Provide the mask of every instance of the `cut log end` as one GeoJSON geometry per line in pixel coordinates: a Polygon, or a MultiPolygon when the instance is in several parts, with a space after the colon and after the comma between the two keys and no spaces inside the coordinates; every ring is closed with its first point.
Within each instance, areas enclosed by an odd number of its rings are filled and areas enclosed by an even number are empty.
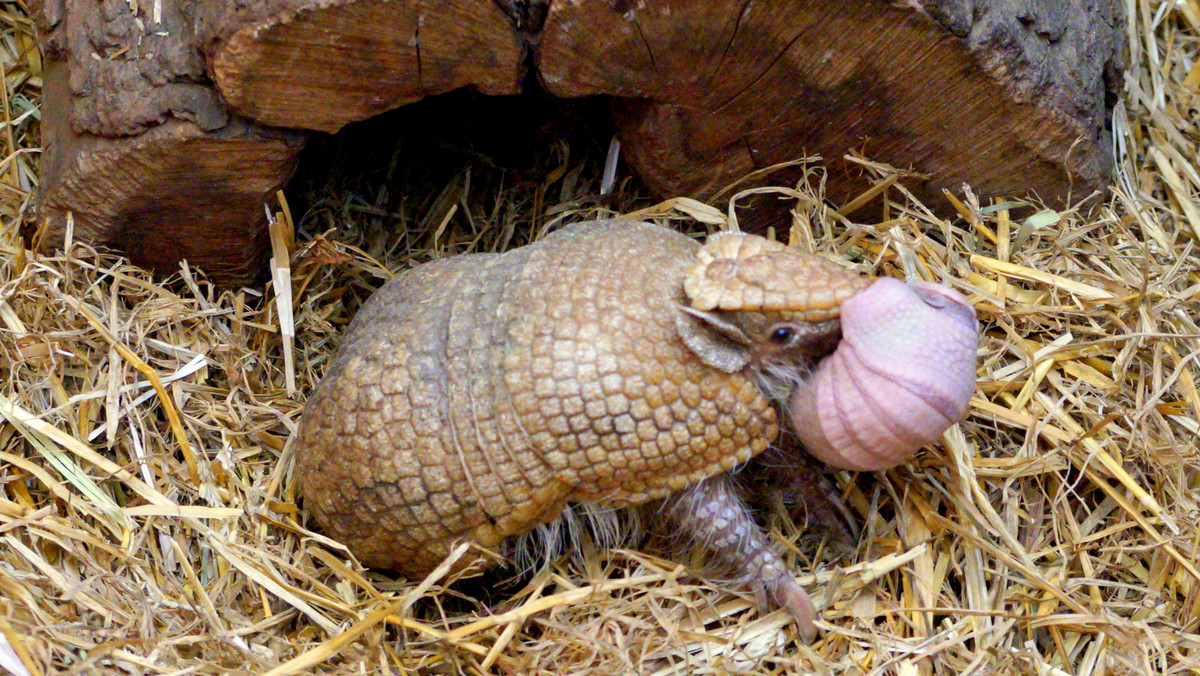
{"type": "Polygon", "coordinates": [[[57,152],[67,156],[60,163],[62,173],[50,175],[39,206],[39,217],[49,220],[48,242],[63,242],[69,214],[76,239],[116,248],[138,265],[166,274],[177,272],[182,259],[201,269],[218,285],[227,287],[248,283],[260,272],[267,240],[264,204],[290,177],[303,142],[298,137],[282,134],[245,133],[216,135],[204,132],[190,123],[172,122],[134,138],[60,137],[57,152]]]}
{"type": "Polygon", "coordinates": [[[1119,68],[1121,40],[1116,14],[1100,3],[1093,7],[1066,5],[1055,11],[1078,13],[1053,23],[1062,29],[1048,33],[1011,0],[976,2],[976,25],[948,10],[934,17],[918,9],[877,2],[820,1],[779,3],[766,13],[742,2],[693,3],[667,11],[653,5],[620,11],[609,3],[585,1],[552,5],[541,43],[541,70],[548,91],[565,97],[607,92],[616,96],[615,115],[630,164],[654,189],[667,194],[708,195],[749,172],[808,155],[821,155],[830,167],[829,199],[844,203],[870,186],[860,167],[844,159],[851,152],[929,177],[905,181],[905,185],[931,204],[945,204],[939,193],[968,183],[984,195],[1034,194],[1059,205],[1104,187],[1110,182],[1112,162],[1108,133],[1113,69],[1119,68]]]}
{"type": "Polygon", "coordinates": [[[270,126],[334,132],[345,125],[432,95],[471,85],[486,94],[514,94],[519,90],[523,49],[518,35],[504,11],[492,0],[445,3],[426,1],[370,0],[296,3],[292,0],[267,0],[250,12],[239,12],[219,2],[210,5],[205,23],[212,46],[209,60],[214,82],[231,105],[249,118],[270,126]]]}
{"type": "Polygon", "coordinates": [[[252,281],[262,266],[265,225],[263,203],[290,178],[305,138],[298,133],[259,127],[230,112],[203,76],[203,62],[196,41],[191,8],[169,4],[156,18],[120,3],[101,5],[91,0],[44,3],[40,20],[49,47],[44,75],[42,136],[44,147],[37,212],[47,225],[46,245],[62,245],[70,221],[76,241],[114,247],[142,266],[169,274],[178,271],[181,259],[202,268],[215,281],[227,287],[252,281]]]}

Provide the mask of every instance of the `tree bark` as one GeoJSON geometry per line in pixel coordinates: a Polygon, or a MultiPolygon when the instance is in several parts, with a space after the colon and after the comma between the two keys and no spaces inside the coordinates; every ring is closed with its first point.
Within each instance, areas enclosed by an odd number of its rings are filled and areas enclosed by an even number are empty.
{"type": "Polygon", "coordinates": [[[142,266],[170,273],[186,258],[224,286],[249,282],[257,272],[267,244],[263,203],[290,178],[304,140],[301,134],[258,126],[229,111],[207,79],[187,3],[164,3],[158,22],[144,10],[136,14],[125,0],[48,0],[36,6],[47,62],[44,80],[43,155],[38,214],[48,222],[49,243],[62,243],[70,216],[76,239],[116,247],[142,266]]]}
{"type": "MultiPolygon", "coordinates": [[[[951,209],[940,193],[968,183],[981,195],[1036,195],[1058,206],[1108,186],[1112,170],[1109,124],[1123,69],[1121,15],[1117,0],[587,0],[231,0],[207,3],[164,3],[161,18],[131,10],[129,0],[45,0],[40,9],[47,51],[42,212],[61,239],[68,212],[74,215],[77,236],[122,247],[142,264],[169,271],[184,257],[228,284],[247,280],[266,243],[260,204],[291,175],[304,136],[282,128],[329,131],[417,99],[467,86],[488,94],[517,94],[532,75],[555,96],[608,95],[630,167],[662,195],[708,196],[750,172],[811,154],[821,154],[829,167],[828,198],[842,204],[869,187],[869,176],[844,157],[852,152],[914,172],[904,183],[932,208],[951,209]]],[[[786,183],[792,176],[775,173],[769,180],[786,183]]]]}
{"type": "Polygon", "coordinates": [[[878,0],[789,0],[770,3],[739,1],[648,3],[578,0],[552,3],[540,42],[540,73],[547,91],[558,96],[614,95],[614,112],[630,164],[659,193],[707,196],[745,173],[809,154],[821,154],[830,166],[829,198],[844,202],[868,187],[857,166],[842,159],[851,152],[930,176],[928,180],[905,184],[932,204],[945,204],[939,193],[967,182],[984,194],[1021,194],[1032,190],[1051,202],[1062,203],[1108,185],[1112,166],[1108,122],[1122,64],[1120,14],[1113,0],[948,0],[900,5],[878,0]]]}

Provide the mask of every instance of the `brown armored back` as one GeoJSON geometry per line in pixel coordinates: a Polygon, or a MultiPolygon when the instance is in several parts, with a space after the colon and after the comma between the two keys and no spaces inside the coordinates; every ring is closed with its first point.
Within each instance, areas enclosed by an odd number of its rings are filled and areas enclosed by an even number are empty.
{"type": "Polygon", "coordinates": [[[685,303],[682,280],[700,245],[675,232],[647,224],[604,221],[560,231],[531,246],[504,253],[454,257],[405,272],[378,292],[353,321],[336,361],[309,402],[299,430],[298,478],[307,506],[324,530],[356,552],[364,563],[418,577],[430,571],[459,539],[490,547],[557,517],[568,502],[632,505],[666,494],[733,467],[765,449],[778,433],[775,410],[748,377],[707,367],[683,344],[675,329],[676,305],[685,303]]]}

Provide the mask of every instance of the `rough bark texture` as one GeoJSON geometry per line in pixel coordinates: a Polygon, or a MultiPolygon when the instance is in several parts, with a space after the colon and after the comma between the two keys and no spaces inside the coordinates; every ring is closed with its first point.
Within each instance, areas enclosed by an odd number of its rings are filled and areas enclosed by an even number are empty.
{"type": "Polygon", "coordinates": [[[171,273],[183,258],[204,269],[220,284],[248,282],[258,270],[266,242],[263,202],[289,179],[304,139],[297,134],[256,126],[229,112],[207,80],[186,3],[164,3],[160,22],[145,13],[136,15],[123,0],[50,0],[39,7],[47,62],[44,97],[42,186],[39,198],[39,216],[49,221],[49,243],[61,243],[70,213],[76,239],[117,247],[143,266],[171,273]]]}
{"type": "Polygon", "coordinates": [[[521,38],[503,9],[491,0],[462,0],[450,3],[433,0],[242,0],[205,4],[203,30],[210,44],[209,58],[211,73],[227,100],[246,115],[267,125],[329,131],[430,95],[472,85],[485,94],[515,94],[519,91],[522,51],[521,38]]]}
{"type": "Polygon", "coordinates": [[[665,194],[708,194],[748,172],[809,153],[821,153],[831,166],[830,197],[840,203],[867,187],[855,168],[841,158],[850,151],[932,176],[915,187],[920,196],[940,205],[939,190],[968,182],[984,194],[1020,194],[1032,190],[1053,201],[1084,195],[1107,184],[1111,170],[1106,99],[1115,94],[1122,53],[1118,6],[1112,0],[1037,2],[1022,0],[952,1],[900,6],[877,0],[634,3],[603,0],[554,2],[541,35],[539,67],[547,91],[564,97],[603,93],[618,97],[613,106],[630,162],[647,182],[665,194]]]}

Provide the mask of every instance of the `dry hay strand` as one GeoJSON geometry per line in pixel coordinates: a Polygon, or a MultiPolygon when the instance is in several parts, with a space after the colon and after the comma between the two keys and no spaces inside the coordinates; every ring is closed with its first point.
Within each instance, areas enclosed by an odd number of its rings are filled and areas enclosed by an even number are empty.
{"type": "MultiPolygon", "coordinates": [[[[823,546],[784,515],[768,515],[773,535],[822,610],[823,638],[806,647],[782,613],[759,616],[750,603],[691,576],[681,565],[644,552],[583,550],[579,562],[558,561],[519,587],[491,594],[448,576],[449,563],[423,580],[398,580],[364,569],[339,545],[307,529],[291,483],[291,436],[305,396],[318,381],[357,305],[396,270],[440,256],[518,246],[566,222],[635,211],[636,203],[595,204],[597,168],[572,161],[534,188],[478,195],[479,185],[460,178],[446,184],[401,235],[360,209],[353,220],[319,206],[296,238],[286,208],[273,225],[272,282],[265,288],[218,292],[186,266],[171,280],[156,280],[112,255],[73,243],[54,255],[32,252],[17,234],[35,186],[40,63],[24,11],[6,3],[0,55],[5,71],[0,257],[0,551],[0,670],[12,673],[611,673],[1080,674],[1193,673],[1200,669],[1197,466],[1200,275],[1196,252],[1200,183],[1195,166],[1200,75],[1200,3],[1131,3],[1128,99],[1116,117],[1122,176],[1112,196],[1088,197],[1079,208],[1058,213],[1025,202],[949,197],[960,217],[942,220],[905,193],[903,172],[860,160],[877,177],[883,210],[869,214],[857,201],[835,211],[820,199],[821,171],[811,162],[799,187],[773,190],[796,205],[792,244],[854,262],[865,272],[947,282],[971,298],[983,324],[978,391],[967,418],[916,459],[884,474],[835,476],[864,533],[853,552],[823,546]],[[503,198],[513,208],[484,210],[479,204],[503,198]]],[[[727,210],[680,198],[636,212],[695,233],[728,226],[742,193],[727,210]]]]}

